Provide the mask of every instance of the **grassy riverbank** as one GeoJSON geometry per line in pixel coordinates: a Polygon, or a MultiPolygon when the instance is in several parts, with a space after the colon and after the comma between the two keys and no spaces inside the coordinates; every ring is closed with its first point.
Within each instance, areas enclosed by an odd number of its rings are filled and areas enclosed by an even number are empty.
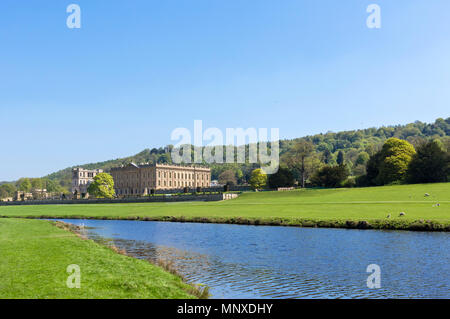
{"type": "Polygon", "coordinates": [[[443,230],[450,231],[450,182],[439,184],[406,185],[347,189],[313,189],[279,192],[244,193],[238,199],[219,202],[140,203],[134,204],[47,205],[41,206],[8,206],[0,207],[0,216],[11,217],[35,217],[129,219],[207,222],[253,224],[284,225],[314,227],[333,227],[422,230],[443,230]],[[405,216],[399,216],[402,211],[405,216]]]}
{"type": "Polygon", "coordinates": [[[35,220],[7,219],[0,219],[0,299],[7,298],[179,298],[195,298],[189,292],[193,288],[182,282],[181,278],[165,271],[161,268],[144,261],[119,254],[90,240],[83,240],[72,233],[58,228],[47,221],[35,220]],[[66,270],[70,264],[76,264],[80,267],[81,275],[81,288],[68,288],[66,282],[69,275],[66,270]]]}

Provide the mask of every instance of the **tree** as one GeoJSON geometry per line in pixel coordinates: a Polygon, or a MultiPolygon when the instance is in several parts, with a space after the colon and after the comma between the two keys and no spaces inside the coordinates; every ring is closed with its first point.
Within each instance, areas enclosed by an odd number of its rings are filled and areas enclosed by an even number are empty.
{"type": "Polygon", "coordinates": [[[349,175],[349,169],[344,165],[334,165],[336,166],[325,165],[316,172],[311,179],[312,183],[316,186],[329,187],[340,187],[347,179],[349,175]]]}
{"type": "Polygon", "coordinates": [[[253,189],[255,189],[255,190],[264,188],[267,184],[267,176],[262,169],[259,168],[252,171],[250,179],[250,184],[253,189]]]}
{"type": "Polygon", "coordinates": [[[280,187],[292,187],[294,184],[294,177],[292,173],[288,168],[284,168],[280,167],[277,173],[269,175],[268,178],[268,183],[269,187],[274,189],[280,187]]]}
{"type": "Polygon", "coordinates": [[[47,192],[52,193],[63,192],[63,190],[61,186],[57,183],[54,181],[49,179],[45,179],[44,181],[45,183],[45,187],[47,190],[47,192]]]}
{"type": "Polygon", "coordinates": [[[13,197],[15,192],[16,192],[16,187],[12,184],[6,183],[8,184],[4,184],[0,185],[0,198],[2,198],[13,197]]]}
{"type": "Polygon", "coordinates": [[[413,155],[415,154],[415,148],[407,141],[395,138],[391,138],[386,141],[381,150],[381,160],[379,168],[379,173],[376,179],[377,179],[378,184],[388,184],[394,182],[402,181],[405,179],[408,167],[413,155]]]}
{"type": "Polygon", "coordinates": [[[325,149],[322,154],[322,161],[326,164],[331,164],[332,160],[333,160],[333,156],[329,149],[325,149]]]}
{"type": "Polygon", "coordinates": [[[305,140],[301,140],[295,144],[289,152],[285,155],[286,161],[289,167],[299,170],[300,173],[301,185],[304,189],[306,180],[307,173],[306,164],[306,160],[311,154],[314,150],[314,145],[310,142],[305,140]]]}
{"type": "Polygon", "coordinates": [[[234,171],[230,169],[224,171],[219,175],[219,179],[218,179],[220,184],[237,185],[237,180],[235,171],[234,171]]]}
{"type": "Polygon", "coordinates": [[[98,198],[112,198],[115,196],[114,185],[114,181],[111,175],[106,173],[100,173],[94,177],[93,182],[89,185],[88,189],[88,193],[98,198]]]}
{"type": "Polygon", "coordinates": [[[343,151],[341,149],[338,153],[337,158],[336,160],[338,165],[343,165],[345,160],[343,151]]]}
{"type": "Polygon", "coordinates": [[[447,182],[448,175],[450,172],[450,153],[443,150],[442,147],[442,143],[435,141],[431,141],[418,147],[416,154],[414,154],[408,168],[408,181],[412,183],[424,183],[443,182],[447,182]]]}
{"type": "Polygon", "coordinates": [[[370,158],[370,157],[368,153],[363,151],[364,152],[359,153],[359,154],[355,162],[356,165],[365,165],[368,161],[370,158]]]}
{"type": "Polygon", "coordinates": [[[34,189],[41,189],[43,188],[43,184],[42,179],[38,178],[34,178],[32,179],[31,180],[31,188],[34,189]]]}
{"type": "Polygon", "coordinates": [[[372,186],[377,185],[377,178],[379,174],[379,168],[382,160],[382,156],[381,151],[379,151],[372,155],[366,165],[366,176],[365,176],[359,180],[361,180],[361,182],[360,186],[372,186]]]}
{"type": "Polygon", "coordinates": [[[20,178],[17,184],[17,187],[19,191],[30,192],[32,187],[31,181],[27,178],[22,178],[21,180],[20,178]]]}

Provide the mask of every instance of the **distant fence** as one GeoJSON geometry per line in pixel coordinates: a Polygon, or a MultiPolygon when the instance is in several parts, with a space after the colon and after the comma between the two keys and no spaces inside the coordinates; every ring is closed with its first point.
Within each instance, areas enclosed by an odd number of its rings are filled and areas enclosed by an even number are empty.
{"type": "Polygon", "coordinates": [[[140,197],[131,198],[133,197],[113,199],[81,199],[77,200],[73,199],[62,200],[32,200],[22,201],[0,202],[0,206],[32,205],[55,205],[78,204],[104,204],[127,203],[136,203],[159,202],[171,202],[194,201],[218,201],[231,199],[237,197],[237,194],[229,194],[218,193],[214,194],[195,194],[183,195],[185,194],[177,195],[164,195],[140,197]]]}

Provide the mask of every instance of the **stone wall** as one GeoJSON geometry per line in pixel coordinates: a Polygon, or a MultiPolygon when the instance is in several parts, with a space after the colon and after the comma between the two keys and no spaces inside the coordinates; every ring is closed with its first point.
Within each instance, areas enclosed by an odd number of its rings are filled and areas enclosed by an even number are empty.
{"type": "Polygon", "coordinates": [[[160,202],[170,202],[193,201],[218,201],[236,198],[237,194],[221,194],[208,194],[186,195],[165,195],[143,197],[114,199],[90,199],[68,200],[34,200],[24,201],[4,202],[0,202],[0,206],[30,205],[49,205],[78,204],[90,204],[133,203],[160,202]]]}
{"type": "MultiPolygon", "coordinates": [[[[205,187],[201,188],[201,192],[224,192],[224,186],[216,186],[212,187],[205,187]]],[[[180,189],[160,190],[156,190],[155,193],[158,194],[172,194],[183,193],[184,189],[182,188],[180,189]]],[[[248,186],[230,186],[228,190],[228,191],[241,192],[246,191],[250,191],[252,187],[248,186]]],[[[194,192],[197,191],[193,188],[188,187],[188,193],[194,192]]]]}

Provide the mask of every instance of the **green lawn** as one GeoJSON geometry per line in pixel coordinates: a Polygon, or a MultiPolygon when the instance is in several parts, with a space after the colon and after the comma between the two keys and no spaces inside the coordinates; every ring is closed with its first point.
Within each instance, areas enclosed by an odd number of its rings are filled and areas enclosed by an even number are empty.
{"type": "Polygon", "coordinates": [[[138,203],[130,204],[51,205],[41,206],[14,206],[0,207],[0,216],[35,216],[112,218],[131,218],[138,217],[142,219],[161,220],[173,220],[227,222],[242,222],[242,219],[263,222],[281,220],[280,224],[308,226],[308,220],[319,226],[341,227],[345,221],[366,221],[372,223],[377,228],[391,228],[406,229],[408,225],[416,221],[431,221],[445,226],[450,226],[450,182],[439,184],[408,185],[347,189],[325,189],[319,190],[313,189],[282,192],[272,192],[244,193],[237,199],[219,202],[138,203]],[[399,212],[405,212],[405,217],[399,217],[399,212]],[[391,213],[391,219],[385,218],[391,213]],[[327,222],[335,222],[329,226],[327,222]],[[431,194],[426,198],[425,193],[431,194]],[[439,202],[439,207],[435,206],[439,202]]]}
{"type": "Polygon", "coordinates": [[[145,261],[118,254],[108,248],[95,243],[89,240],[83,240],[72,233],[53,226],[50,222],[40,220],[0,219],[0,298],[195,298],[187,292],[191,287],[183,283],[181,279],[145,261]],[[81,288],[67,288],[66,281],[69,275],[66,271],[67,265],[76,264],[80,266],[81,274],[81,288]]]}

